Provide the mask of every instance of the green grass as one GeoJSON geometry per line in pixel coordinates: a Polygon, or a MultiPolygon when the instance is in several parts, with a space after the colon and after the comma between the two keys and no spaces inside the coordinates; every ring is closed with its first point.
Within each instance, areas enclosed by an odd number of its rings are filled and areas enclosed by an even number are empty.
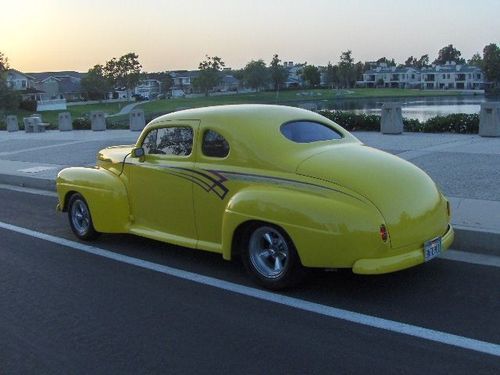
{"type": "MultiPolygon", "coordinates": [[[[179,98],[146,102],[140,105],[147,115],[166,113],[180,109],[229,104],[243,104],[247,103],[264,104],[290,104],[296,102],[348,99],[376,98],[421,97],[452,96],[459,95],[459,92],[410,89],[396,89],[357,88],[347,90],[325,89],[305,89],[280,91],[278,95],[274,92],[264,92],[228,95],[188,98],[179,98]]],[[[111,115],[117,113],[124,106],[129,103],[107,103],[72,106],[68,106],[68,110],[74,118],[87,116],[91,111],[100,110],[111,115]]],[[[58,114],[63,110],[40,112],[44,121],[56,126],[58,114]]],[[[27,111],[19,110],[5,114],[16,114],[21,123],[23,118],[33,114],[27,111]]],[[[113,121],[126,121],[127,116],[113,117],[113,121]]]]}

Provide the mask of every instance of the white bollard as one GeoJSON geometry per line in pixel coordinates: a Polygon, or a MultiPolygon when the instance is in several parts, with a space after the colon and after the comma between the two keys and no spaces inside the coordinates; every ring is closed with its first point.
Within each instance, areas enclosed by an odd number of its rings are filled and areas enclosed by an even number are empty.
{"type": "Polygon", "coordinates": [[[72,121],[72,117],[70,113],[68,112],[63,112],[58,114],[58,127],[60,131],[69,131],[73,130],[72,121]]]}
{"type": "Polygon", "coordinates": [[[403,120],[402,116],[401,105],[397,103],[384,103],[382,108],[381,123],[381,132],[384,134],[401,134],[403,131],[403,120]]]}
{"type": "Polygon", "coordinates": [[[13,115],[10,115],[6,117],[6,130],[9,132],[15,132],[19,130],[19,126],[17,116],[13,115]]]}
{"type": "Polygon", "coordinates": [[[130,131],[141,131],[144,129],[145,125],[145,120],[144,111],[141,109],[134,109],[130,112],[129,117],[130,131]]]}
{"type": "Polygon", "coordinates": [[[106,121],[105,117],[104,112],[100,111],[92,111],[90,116],[91,122],[91,130],[94,131],[102,131],[106,130],[106,121]]]}
{"type": "Polygon", "coordinates": [[[479,131],[479,135],[485,137],[500,137],[500,103],[496,102],[491,102],[487,103],[482,103],[481,106],[480,116],[479,131]]]}

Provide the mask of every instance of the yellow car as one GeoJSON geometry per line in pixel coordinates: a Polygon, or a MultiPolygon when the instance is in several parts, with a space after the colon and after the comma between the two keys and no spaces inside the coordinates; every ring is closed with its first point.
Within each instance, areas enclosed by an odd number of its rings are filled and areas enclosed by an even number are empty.
{"type": "Polygon", "coordinates": [[[62,170],[57,177],[58,209],[68,213],[70,226],[77,237],[83,240],[93,239],[100,233],[129,233],[186,247],[220,253],[226,261],[240,255],[251,276],[264,287],[276,289],[292,285],[300,279],[306,268],[350,268],[358,274],[376,274],[392,272],[420,264],[437,256],[451,245],[454,235],[450,222],[450,205],[428,175],[414,165],[395,156],[366,146],[339,125],[316,113],[291,107],[266,105],[234,105],[194,109],[172,113],[153,120],[142,132],[135,145],[111,147],[99,151],[95,168],[74,167],[62,170]]]}

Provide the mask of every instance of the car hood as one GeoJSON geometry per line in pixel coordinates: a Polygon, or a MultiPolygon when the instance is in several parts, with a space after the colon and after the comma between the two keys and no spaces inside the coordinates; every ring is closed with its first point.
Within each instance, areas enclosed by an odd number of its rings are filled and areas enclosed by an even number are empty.
{"type": "Polygon", "coordinates": [[[97,164],[98,166],[109,170],[114,173],[119,175],[122,171],[124,161],[127,155],[129,155],[134,147],[134,145],[123,145],[119,146],[114,146],[108,147],[99,151],[97,155],[97,164]]]}
{"type": "Polygon", "coordinates": [[[296,171],[298,174],[323,180],[336,184],[353,191],[365,197],[375,205],[385,219],[392,247],[396,248],[414,244],[420,244],[445,232],[448,224],[447,202],[439,191],[436,185],[428,175],[416,166],[393,155],[363,145],[353,144],[346,144],[337,146],[308,158],[300,163],[296,171]]]}

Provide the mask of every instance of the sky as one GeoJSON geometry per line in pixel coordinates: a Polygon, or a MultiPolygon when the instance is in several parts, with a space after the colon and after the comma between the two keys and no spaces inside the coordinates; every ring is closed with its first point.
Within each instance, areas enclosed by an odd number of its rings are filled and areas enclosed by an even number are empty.
{"type": "Polygon", "coordinates": [[[443,46],[453,44],[467,59],[490,43],[500,43],[500,0],[306,0],[159,0],[0,0],[0,51],[8,57],[10,66],[24,72],[72,70],[85,71],[96,64],[104,64],[107,60],[131,52],[137,53],[144,70],[148,72],[196,68],[205,55],[222,57],[227,66],[235,69],[243,67],[252,59],[262,59],[268,64],[276,52],[282,60],[321,65],[338,62],[341,51],[351,50],[356,61],[372,61],[384,56],[403,63],[409,55],[418,57],[428,53],[432,61],[443,46]]]}

